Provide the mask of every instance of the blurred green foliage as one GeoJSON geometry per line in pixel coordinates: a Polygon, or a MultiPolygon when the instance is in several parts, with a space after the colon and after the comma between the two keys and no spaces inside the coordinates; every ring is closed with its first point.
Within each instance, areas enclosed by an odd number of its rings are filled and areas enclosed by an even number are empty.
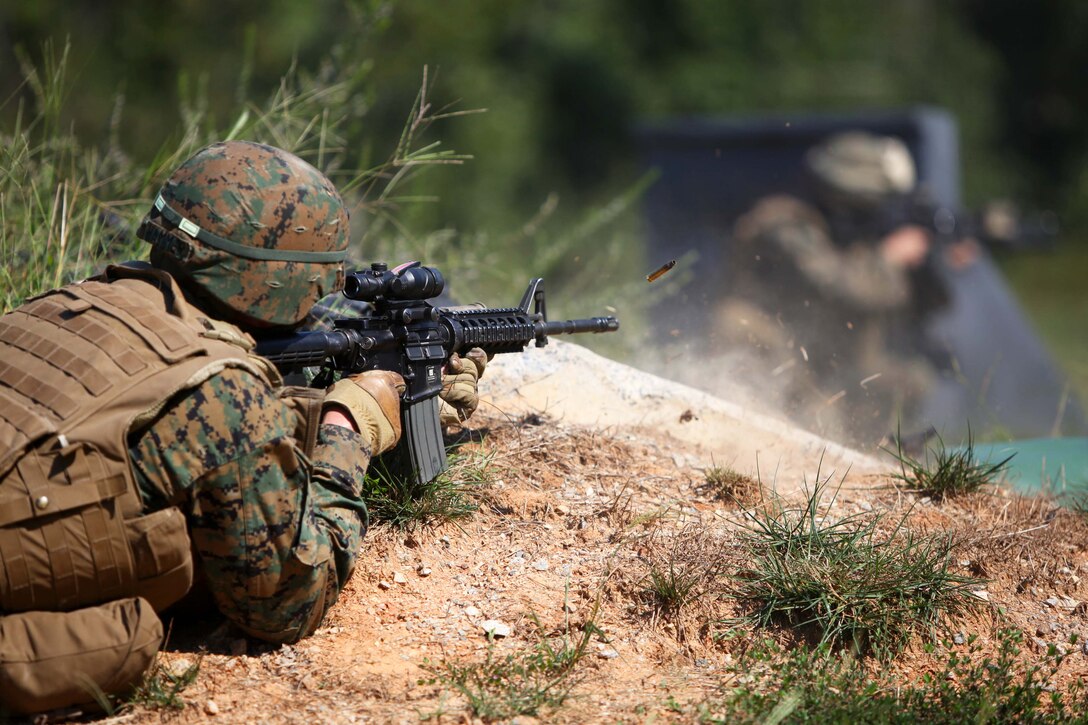
{"type": "Polygon", "coordinates": [[[355,112],[370,148],[386,148],[395,139],[426,64],[436,73],[438,94],[466,108],[486,106],[488,114],[444,130],[446,144],[477,156],[471,168],[432,176],[425,186],[442,200],[424,213],[427,226],[488,227],[520,224],[555,191],[564,208],[607,198],[635,178],[631,122],[657,116],[886,107],[928,102],[950,108],[962,124],[968,200],[1012,193],[1066,208],[1085,196],[1088,125],[1082,72],[1087,64],[1088,5],[1071,0],[1037,2],[906,0],[741,1],[710,3],[693,0],[448,0],[440,5],[419,0],[316,0],[310,3],[270,0],[257,6],[198,0],[162,5],[125,0],[15,0],[0,8],[0,88],[6,98],[20,81],[16,49],[33,59],[45,39],[70,37],[77,75],[67,108],[83,139],[106,136],[119,108],[126,149],[140,156],[161,148],[175,110],[203,102],[211,118],[254,93],[266,96],[292,64],[316,73],[324,62],[353,65],[372,82],[372,93],[355,112]]]}
{"type": "MultiPolygon", "coordinates": [[[[346,82],[351,91],[326,100],[328,113],[337,117],[339,180],[380,163],[395,146],[428,66],[432,112],[486,108],[486,114],[450,119],[421,133],[421,144],[434,142],[474,157],[470,163],[425,174],[385,203],[396,224],[368,230],[373,255],[395,248],[487,262],[478,295],[517,288],[526,262],[548,258],[552,277],[573,277],[599,291],[645,267],[637,252],[638,215],[631,212],[630,196],[644,181],[631,134],[635,122],[673,116],[896,107],[925,103],[949,108],[960,122],[966,200],[970,205],[1001,195],[1060,211],[1068,242],[1081,246],[1088,237],[1088,88],[1082,77],[1088,62],[1088,5],[1077,0],[881,0],[729,0],[447,0],[439,4],[422,0],[270,0],[256,5],[193,0],[164,4],[119,0],[10,0],[0,6],[0,129],[10,129],[17,114],[35,101],[33,89],[22,83],[26,67],[41,64],[43,42],[71,40],[71,70],[57,124],[89,147],[99,144],[145,168],[161,168],[162,149],[187,145],[194,128],[202,138],[233,127],[243,108],[273,96],[287,72],[319,85],[346,82]],[[583,269],[600,246],[619,268],[583,269]],[[481,243],[502,249],[502,257],[488,259],[481,243]]],[[[1031,301],[1046,291],[1032,286],[1020,292],[1031,301]]],[[[353,225],[374,223],[368,214],[353,225]]],[[[254,135],[267,131],[243,124],[254,135]]]]}

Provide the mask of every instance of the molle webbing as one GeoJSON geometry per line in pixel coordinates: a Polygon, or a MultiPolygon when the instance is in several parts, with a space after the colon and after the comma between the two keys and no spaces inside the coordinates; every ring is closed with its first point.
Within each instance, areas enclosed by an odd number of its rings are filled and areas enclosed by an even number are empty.
{"type": "MultiPolygon", "coordinates": [[[[32,301],[0,319],[0,397],[11,404],[0,407],[0,475],[24,447],[43,435],[73,427],[102,407],[101,401],[115,397],[140,382],[141,374],[157,372],[176,359],[184,341],[180,330],[162,325],[163,315],[151,315],[145,299],[142,319],[135,316],[131,300],[103,299],[92,289],[76,290],[70,288],[32,301]],[[133,343],[134,337],[143,339],[147,347],[141,352],[133,343]]],[[[106,289],[107,284],[90,283],[106,289]]]]}
{"type": "Polygon", "coordinates": [[[27,407],[25,399],[0,387],[0,451],[4,451],[0,458],[0,471],[6,471],[15,458],[21,455],[30,443],[55,432],[57,427],[51,420],[27,407]]]}
{"type": "MultiPolygon", "coordinates": [[[[129,420],[178,391],[194,370],[178,369],[179,378],[164,372],[186,358],[205,358],[209,364],[222,355],[244,359],[246,354],[236,346],[202,337],[199,329],[164,311],[157,291],[148,285],[144,294],[97,281],[71,286],[31,301],[0,319],[0,432],[0,476],[27,445],[48,434],[70,432],[107,405],[124,407],[127,396],[133,407],[129,420]]],[[[108,444],[122,443],[125,431],[110,431],[108,444]]]]}
{"type": "Polygon", "coordinates": [[[143,593],[144,587],[153,589],[153,601],[164,606],[184,594],[193,573],[183,518],[140,518],[142,506],[128,464],[127,435],[135,419],[155,410],[174,395],[226,366],[253,367],[240,345],[202,336],[204,327],[169,279],[153,272],[121,270],[118,282],[90,281],[47,293],[0,318],[0,611],[68,609],[143,593]]]}
{"type": "Polygon", "coordinates": [[[24,456],[4,481],[4,501],[0,506],[0,551],[4,580],[0,582],[0,610],[25,611],[35,609],[66,610],[87,604],[130,596],[137,582],[133,558],[125,535],[124,522],[114,501],[126,491],[125,475],[116,472],[110,477],[100,456],[79,443],[41,454],[24,456]],[[25,491],[30,497],[7,494],[25,491]]]}

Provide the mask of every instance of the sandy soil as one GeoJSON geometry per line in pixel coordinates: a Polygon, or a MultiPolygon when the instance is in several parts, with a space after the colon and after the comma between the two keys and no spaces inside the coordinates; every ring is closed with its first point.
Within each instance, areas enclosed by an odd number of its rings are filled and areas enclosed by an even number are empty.
{"type": "MultiPolygon", "coordinates": [[[[579,682],[564,706],[543,716],[549,722],[685,721],[694,705],[714,695],[733,656],[731,648],[715,640],[706,622],[736,614],[732,600],[710,592],[675,616],[660,612],[645,592],[649,564],[698,531],[706,533],[711,573],[727,574],[743,563],[734,541],[745,515],[739,503],[719,499],[706,483],[707,466],[728,466],[789,497],[818,475],[841,485],[828,516],[886,510],[907,516],[912,530],[953,532],[964,541],[958,568],[981,578],[989,603],[949,631],[978,634],[984,647],[991,647],[997,627],[1010,623],[1028,634],[1028,659],[1040,660],[1047,645],[1087,635],[1088,523],[1043,501],[988,494],[937,504],[895,490],[886,462],[821,439],[757,411],[611,363],[571,344],[496,359],[481,385],[486,401],[472,421],[463,451],[491,456],[491,484],[479,493],[480,511],[466,522],[411,531],[373,530],[355,576],[317,634],[293,646],[274,647],[246,641],[216,620],[178,625],[162,661],[177,670],[200,660],[200,676],[183,694],[185,709],[165,713],[140,709],[105,720],[112,722],[418,722],[472,722],[463,698],[427,681],[426,663],[475,661],[529,648],[546,636],[574,632],[589,619],[600,629],[579,669],[579,682]],[[490,643],[483,627],[491,619],[510,627],[509,634],[490,643]]],[[[936,669],[937,663],[918,645],[893,663],[908,679],[936,669]]],[[[1064,662],[1055,686],[1088,676],[1088,654],[1078,650],[1064,662]]]]}

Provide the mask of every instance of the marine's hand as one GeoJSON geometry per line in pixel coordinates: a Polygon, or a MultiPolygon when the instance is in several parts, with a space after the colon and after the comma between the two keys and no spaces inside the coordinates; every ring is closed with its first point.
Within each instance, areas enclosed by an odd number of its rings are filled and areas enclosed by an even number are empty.
{"type": "Polygon", "coordinates": [[[440,396],[443,403],[440,407],[440,418],[443,426],[457,425],[469,418],[478,406],[479,401],[477,387],[478,380],[482,375],[488,361],[486,353],[481,348],[473,348],[463,357],[453,352],[448,362],[443,378],[442,390],[440,396]]]}
{"type": "Polygon", "coordinates": [[[928,255],[931,243],[929,232],[920,226],[914,225],[904,225],[894,230],[882,239],[880,245],[880,251],[885,260],[891,264],[899,267],[914,268],[921,266],[928,255]]]}
{"type": "Polygon", "coordinates": [[[393,448],[401,437],[400,396],[405,390],[404,379],[395,372],[380,370],[372,370],[341,379],[329,389],[325,399],[325,407],[322,422],[341,426],[346,418],[367,441],[374,456],[393,448]]]}

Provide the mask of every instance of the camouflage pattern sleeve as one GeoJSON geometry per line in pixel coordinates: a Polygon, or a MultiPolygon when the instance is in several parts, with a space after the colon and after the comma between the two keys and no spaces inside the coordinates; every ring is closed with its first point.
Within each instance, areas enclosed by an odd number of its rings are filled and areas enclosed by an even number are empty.
{"type": "Polygon", "coordinates": [[[149,509],[176,504],[186,513],[195,550],[220,612],[252,636],[276,642],[292,642],[314,631],[350,576],[366,530],[367,514],[360,492],[370,453],[355,432],[333,426],[321,426],[313,455],[307,460],[293,437],[295,420],[289,406],[264,382],[246,371],[228,369],[186,393],[130,441],[130,454],[140,490],[149,509]]]}

